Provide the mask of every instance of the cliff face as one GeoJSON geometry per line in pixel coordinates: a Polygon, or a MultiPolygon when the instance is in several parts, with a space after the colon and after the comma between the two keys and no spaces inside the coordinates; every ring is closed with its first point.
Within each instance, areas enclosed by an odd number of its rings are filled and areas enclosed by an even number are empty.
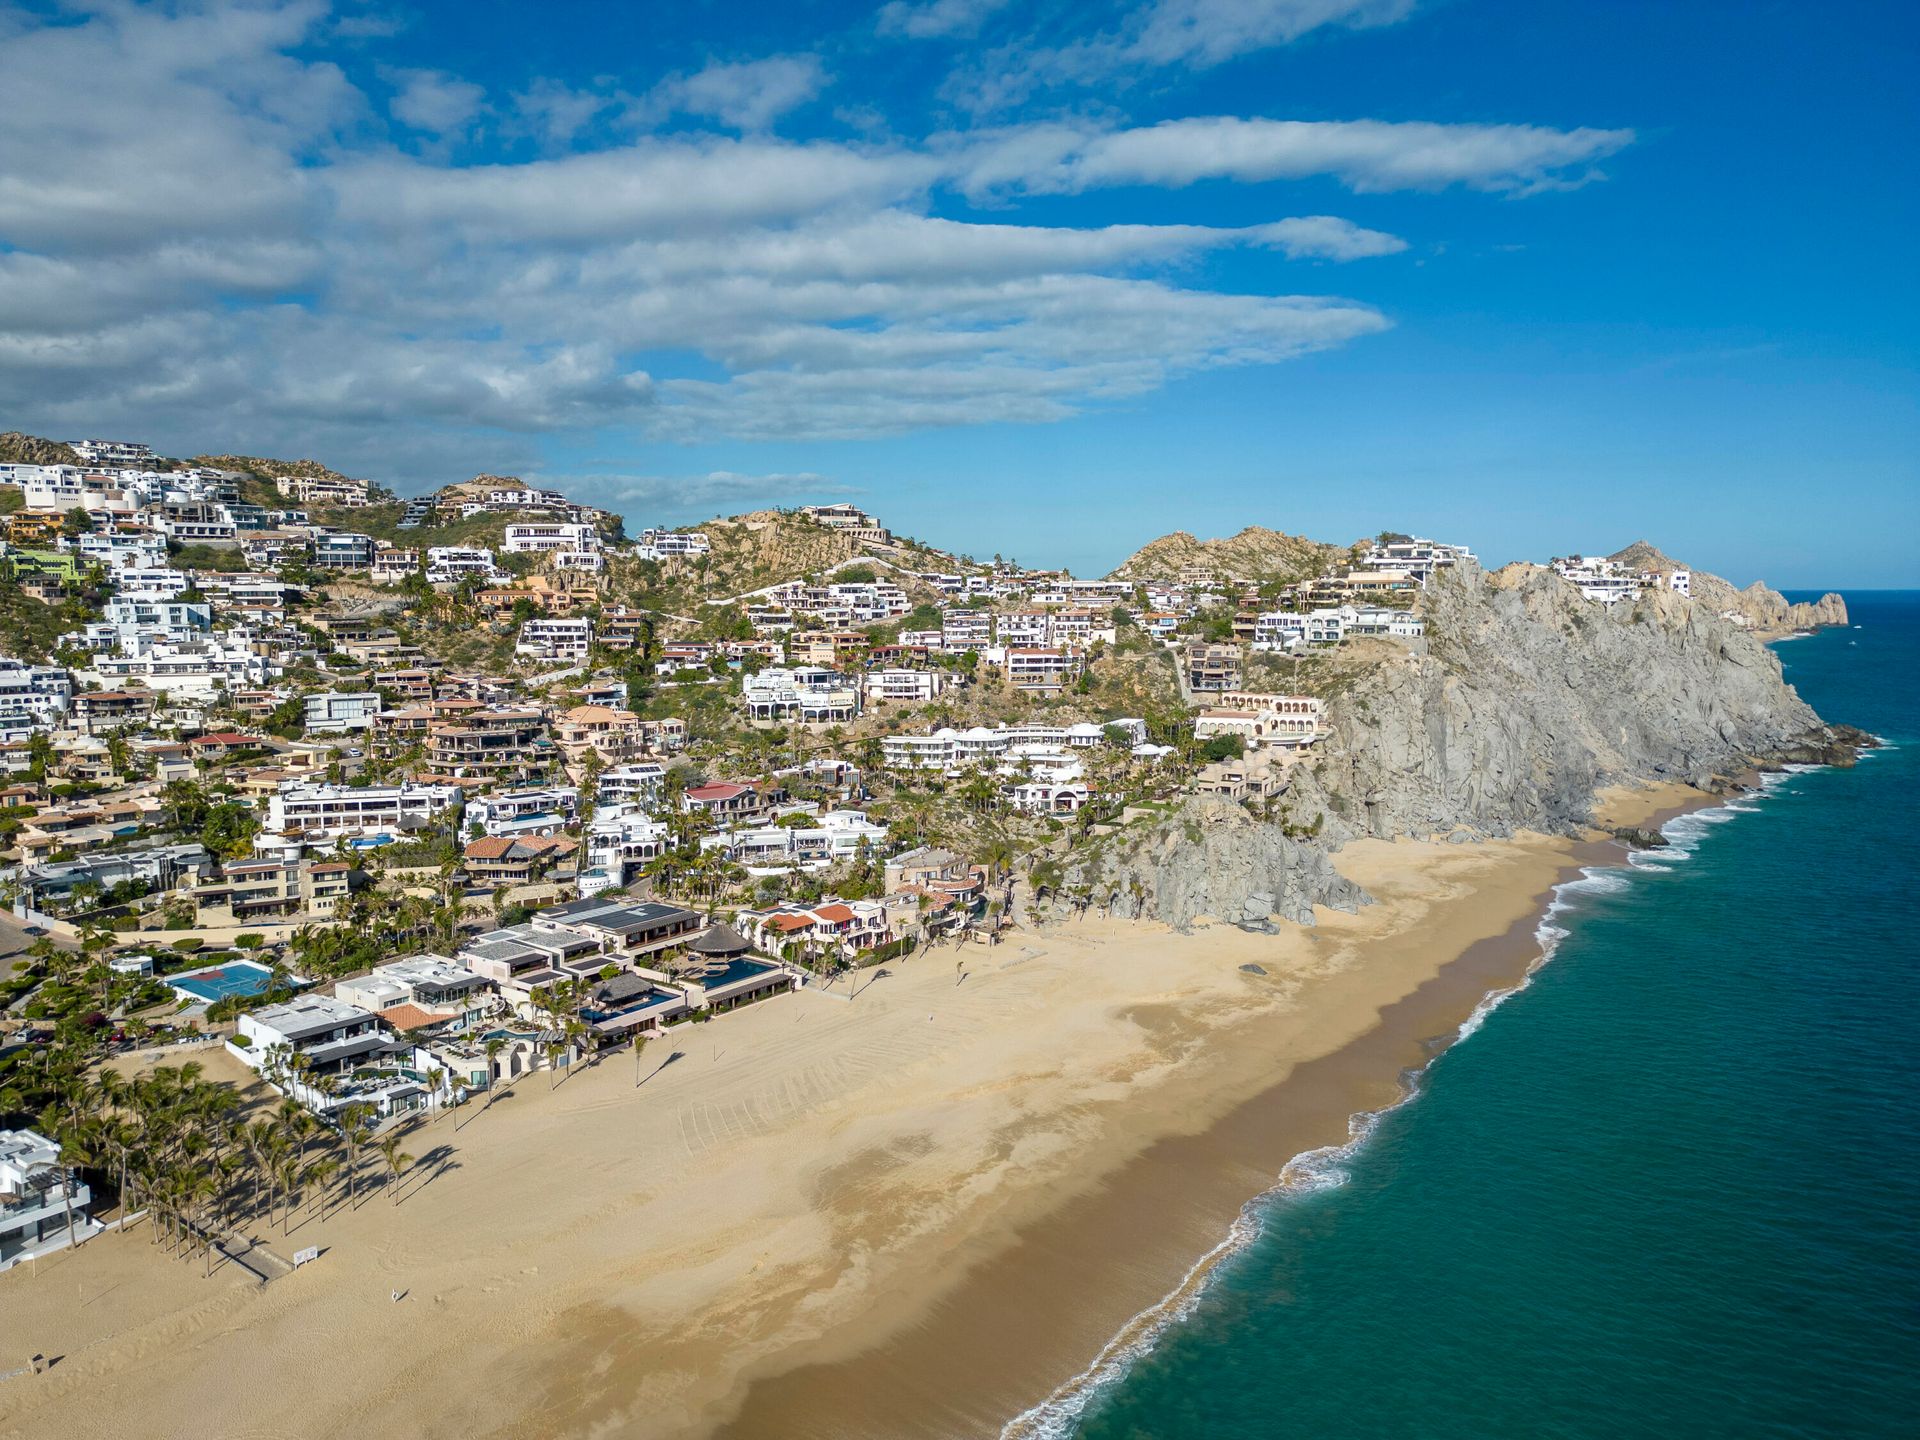
{"type": "Polygon", "coordinates": [[[1110,838],[1109,843],[1077,860],[1067,871],[1068,891],[1083,894],[1089,903],[1119,918],[1153,917],[1184,930],[1200,917],[1259,926],[1279,919],[1312,925],[1315,904],[1348,911],[1371,901],[1358,886],[1335,871],[1325,847],[1287,837],[1278,826],[1257,820],[1230,799],[1194,796],[1164,824],[1110,838]]]}
{"type": "MultiPolygon", "coordinates": [[[[1702,571],[1690,570],[1690,595],[1717,615],[1734,615],[1761,638],[1773,638],[1803,630],[1850,623],[1843,597],[1829,591],[1816,602],[1789,602],[1778,592],[1758,581],[1742,590],[1718,576],[1702,571]]],[[[1608,558],[1635,568],[1666,574],[1689,567],[1672,560],[1647,542],[1639,541],[1608,558]]]]}
{"type": "Polygon", "coordinates": [[[1588,821],[1592,790],[1613,783],[1673,779],[1706,786],[1824,733],[1819,717],[1783,682],[1779,661],[1751,631],[1719,616],[1709,604],[1656,590],[1608,611],[1544,568],[1515,565],[1490,575],[1468,565],[1437,575],[1422,599],[1428,630],[1427,650],[1378,668],[1331,708],[1332,734],[1292,790],[1288,810],[1298,819],[1313,804],[1324,804],[1332,835],[1508,834],[1519,827],[1566,833],[1588,821]]]}
{"type": "Polygon", "coordinates": [[[1066,888],[1119,915],[1145,914],[1184,927],[1200,914],[1240,922],[1265,915],[1310,922],[1313,903],[1348,907],[1365,899],[1332,869],[1328,852],[1358,836],[1476,839],[1526,830],[1573,834],[1590,822],[1594,790],[1615,783],[1676,780],[1715,789],[1756,765],[1791,759],[1847,761],[1855,736],[1830,730],[1783,680],[1779,662],[1753,630],[1722,617],[1711,602],[1654,590],[1609,611],[1545,568],[1515,564],[1491,575],[1468,563],[1437,575],[1421,598],[1429,636],[1380,664],[1329,704],[1330,734],[1293,773],[1287,794],[1274,807],[1284,824],[1259,820],[1227,801],[1195,800],[1145,837],[1130,829],[1075,851],[1066,864],[1066,888]]]}

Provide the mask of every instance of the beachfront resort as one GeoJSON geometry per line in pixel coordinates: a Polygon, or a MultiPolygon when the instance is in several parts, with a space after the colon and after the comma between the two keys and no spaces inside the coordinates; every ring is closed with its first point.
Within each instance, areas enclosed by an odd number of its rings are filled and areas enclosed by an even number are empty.
{"type": "MultiPolygon", "coordinates": [[[[1329,709],[1355,670],[1424,645],[1424,596],[1437,575],[1475,560],[1468,546],[1388,533],[1343,548],[1290,541],[1286,559],[1248,569],[1146,551],[1100,580],[935,551],[845,502],[627,535],[622,518],[508,477],[482,476],[412,500],[310,463],[163,459],[135,442],[74,444],[70,463],[0,463],[0,800],[15,951],[0,984],[0,1109],[19,1124],[6,1137],[7,1262],[85,1240],[105,1217],[147,1207],[217,1250],[231,1195],[188,1185],[122,1131],[141,1075],[178,1074],[216,1052],[244,1084],[222,1125],[275,1096],[337,1140],[284,1184],[337,1187],[381,1138],[541,1074],[556,1078],[760,1004],[944,948],[959,956],[1039,925],[1038,908],[1097,900],[1074,892],[1061,863],[1076,847],[1209,795],[1273,819],[1330,734],[1329,709]]],[[[1585,597],[1609,608],[1648,590],[1687,595],[1688,574],[1578,558],[1552,566],[1585,597]]]]}

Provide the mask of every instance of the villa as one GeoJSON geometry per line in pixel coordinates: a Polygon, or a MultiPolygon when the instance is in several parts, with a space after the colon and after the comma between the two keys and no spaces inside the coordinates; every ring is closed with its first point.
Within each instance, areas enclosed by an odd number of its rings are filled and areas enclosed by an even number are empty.
{"type": "Polygon", "coordinates": [[[0,1271],[100,1233],[102,1227],[86,1213],[93,1196],[76,1168],[62,1163],[60,1145],[33,1130],[0,1130],[0,1271]]]}

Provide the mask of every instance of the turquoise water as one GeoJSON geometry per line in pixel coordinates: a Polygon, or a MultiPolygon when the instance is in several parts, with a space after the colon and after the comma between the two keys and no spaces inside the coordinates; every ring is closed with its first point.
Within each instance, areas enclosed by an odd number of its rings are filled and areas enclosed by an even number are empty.
{"type": "Polygon", "coordinates": [[[1315,1436],[1359,1437],[1888,1436],[1920,1434],[1920,954],[1915,937],[1920,807],[1920,592],[1850,596],[1857,629],[1828,631],[1778,647],[1790,679],[1827,718],[1861,724],[1896,744],[1853,769],[1794,773],[1736,812],[1678,823],[1683,856],[1592,879],[1567,892],[1554,959],[1426,1072],[1416,1099],[1389,1113],[1337,1168],[1346,1182],[1262,1203],[1259,1234],[1145,1357],[1048,1428],[1093,1440],[1315,1436]]]}

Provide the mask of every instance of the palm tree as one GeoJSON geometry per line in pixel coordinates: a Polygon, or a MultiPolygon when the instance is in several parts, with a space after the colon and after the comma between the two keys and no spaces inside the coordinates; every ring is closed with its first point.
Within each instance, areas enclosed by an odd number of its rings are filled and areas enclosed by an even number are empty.
{"type": "Polygon", "coordinates": [[[485,1042],[485,1052],[489,1062],[487,1078],[487,1103],[485,1108],[490,1109],[493,1099],[494,1082],[497,1074],[497,1058],[506,1047],[505,1038],[495,1035],[485,1042]]]}
{"type": "Polygon", "coordinates": [[[389,1170],[393,1183],[392,1200],[397,1206],[400,1196],[400,1182],[403,1171],[413,1163],[413,1157],[401,1152],[399,1148],[401,1137],[396,1133],[382,1138],[378,1143],[378,1148],[389,1170]]]}
{"type": "Polygon", "coordinates": [[[648,1040],[647,1036],[636,1031],[631,1040],[631,1044],[636,1064],[636,1089],[640,1085],[641,1081],[640,1077],[641,1057],[646,1047],[648,1040]]]}
{"type": "Polygon", "coordinates": [[[373,1128],[369,1108],[363,1104],[352,1104],[345,1107],[339,1116],[340,1134],[348,1153],[347,1172],[350,1207],[354,1202],[357,1190],[357,1175],[365,1145],[371,1137],[373,1128]]]}

